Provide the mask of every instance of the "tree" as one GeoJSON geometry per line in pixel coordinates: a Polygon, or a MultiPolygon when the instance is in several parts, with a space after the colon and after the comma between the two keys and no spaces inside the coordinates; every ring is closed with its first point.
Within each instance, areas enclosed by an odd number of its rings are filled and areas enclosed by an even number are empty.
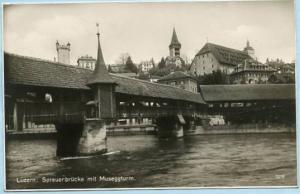
{"type": "Polygon", "coordinates": [[[227,75],[220,70],[216,70],[218,71],[214,71],[210,74],[206,74],[202,76],[198,76],[198,80],[200,84],[209,85],[226,84],[228,83],[227,76],[227,75]]]}
{"type": "Polygon", "coordinates": [[[185,65],[188,66],[190,65],[192,60],[186,55],[184,54],[182,54],[181,57],[183,60],[185,65]]]}
{"type": "Polygon", "coordinates": [[[158,64],[158,68],[161,69],[165,68],[166,66],[165,59],[162,57],[160,62],[158,64]]]}
{"type": "Polygon", "coordinates": [[[112,69],[110,65],[108,65],[108,69],[107,67],[108,72],[113,73],[115,73],[112,69]]]}
{"type": "Polygon", "coordinates": [[[127,60],[125,66],[125,70],[130,72],[137,73],[138,72],[138,68],[136,66],[133,62],[130,56],[127,58],[127,60]]]}
{"type": "Polygon", "coordinates": [[[116,61],[116,64],[123,65],[125,65],[128,58],[129,57],[130,57],[129,53],[122,53],[116,61]]]}

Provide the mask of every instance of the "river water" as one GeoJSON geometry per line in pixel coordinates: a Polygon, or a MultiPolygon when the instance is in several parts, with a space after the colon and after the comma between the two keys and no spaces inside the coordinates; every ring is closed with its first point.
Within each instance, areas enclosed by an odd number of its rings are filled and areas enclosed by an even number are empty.
{"type": "Polygon", "coordinates": [[[295,134],[244,134],[242,135],[215,135],[193,136],[175,140],[162,140],[150,135],[108,137],[108,151],[113,153],[109,155],[84,158],[72,158],[60,159],[55,156],[56,140],[8,140],[6,147],[6,163],[7,189],[48,189],[71,188],[117,188],[158,187],[213,187],[224,186],[228,187],[249,186],[296,186],[296,141],[295,134]]]}

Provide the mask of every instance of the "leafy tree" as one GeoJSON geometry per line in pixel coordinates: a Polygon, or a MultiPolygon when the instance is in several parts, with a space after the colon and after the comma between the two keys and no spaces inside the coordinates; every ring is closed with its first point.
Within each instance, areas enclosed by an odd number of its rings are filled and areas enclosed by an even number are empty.
{"type": "Polygon", "coordinates": [[[162,57],[160,62],[158,64],[158,68],[161,69],[165,68],[166,66],[165,59],[162,57]]]}
{"type": "Polygon", "coordinates": [[[128,57],[130,57],[129,53],[122,53],[116,61],[116,64],[123,65],[125,65],[127,61],[128,57]]]}
{"type": "Polygon", "coordinates": [[[125,68],[126,71],[136,73],[138,72],[138,68],[136,66],[133,62],[130,56],[129,55],[126,61],[125,68]]]}
{"type": "Polygon", "coordinates": [[[206,74],[202,76],[198,76],[198,80],[200,84],[209,85],[225,84],[229,84],[228,83],[227,75],[220,70],[216,70],[218,71],[214,71],[210,74],[206,74]]]}
{"type": "Polygon", "coordinates": [[[107,67],[108,72],[113,73],[115,73],[112,69],[110,65],[108,65],[108,69],[107,67]]]}

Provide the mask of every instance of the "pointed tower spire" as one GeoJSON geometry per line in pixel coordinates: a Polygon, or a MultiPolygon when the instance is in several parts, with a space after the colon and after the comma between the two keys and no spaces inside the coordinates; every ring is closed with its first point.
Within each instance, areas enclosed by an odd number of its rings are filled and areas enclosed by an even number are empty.
{"type": "MultiPolygon", "coordinates": [[[[116,84],[116,82],[112,79],[107,70],[105,64],[103,56],[102,51],[100,44],[100,35],[99,30],[98,28],[97,34],[98,42],[97,61],[96,60],[95,68],[93,74],[89,78],[86,85],[90,86],[96,84],[116,84]]],[[[97,27],[99,27],[99,26],[97,23],[97,27]]]]}
{"type": "Polygon", "coordinates": [[[176,46],[181,46],[180,41],[179,43],[175,28],[174,26],[173,31],[171,42],[169,47],[176,46]]]}

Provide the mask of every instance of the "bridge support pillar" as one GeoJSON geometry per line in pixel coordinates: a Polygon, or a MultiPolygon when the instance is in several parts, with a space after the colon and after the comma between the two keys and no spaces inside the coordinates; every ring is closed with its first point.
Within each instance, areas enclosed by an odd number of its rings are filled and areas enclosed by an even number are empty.
{"type": "Polygon", "coordinates": [[[23,131],[23,124],[24,114],[22,109],[20,105],[21,105],[20,103],[16,102],[14,103],[13,116],[13,122],[14,130],[17,131],[23,131]]]}
{"type": "Polygon", "coordinates": [[[56,155],[59,156],[63,157],[68,156],[73,156],[77,155],[77,149],[79,140],[82,132],[83,126],[83,124],[56,124],[57,136],[57,146],[56,155]]]}
{"type": "Polygon", "coordinates": [[[183,132],[183,125],[185,124],[184,121],[183,117],[178,115],[179,116],[173,116],[161,117],[157,118],[156,122],[158,130],[158,137],[161,138],[178,138],[183,137],[184,133],[183,132]]]}
{"type": "Polygon", "coordinates": [[[101,154],[106,152],[107,150],[106,126],[106,124],[104,120],[98,119],[87,119],[85,123],[83,129],[82,134],[80,138],[77,151],[79,155],[86,155],[101,154]]]}

